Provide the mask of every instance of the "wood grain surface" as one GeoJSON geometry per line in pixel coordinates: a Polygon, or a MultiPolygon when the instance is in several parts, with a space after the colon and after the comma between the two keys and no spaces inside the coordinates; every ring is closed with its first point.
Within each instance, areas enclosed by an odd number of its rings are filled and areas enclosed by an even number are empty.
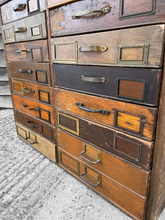
{"type": "Polygon", "coordinates": [[[68,3],[70,3],[78,0],[48,0],[48,8],[50,8],[56,6],[62,5],[68,3]]]}

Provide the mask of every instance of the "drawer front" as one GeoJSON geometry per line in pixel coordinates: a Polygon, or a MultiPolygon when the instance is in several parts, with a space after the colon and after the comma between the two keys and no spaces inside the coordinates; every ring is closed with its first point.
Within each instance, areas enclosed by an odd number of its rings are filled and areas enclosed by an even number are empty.
{"type": "Polygon", "coordinates": [[[7,61],[24,61],[41,62],[49,62],[48,54],[47,41],[48,40],[41,40],[39,41],[35,41],[19,43],[11,44],[6,45],[6,53],[7,61]]]}
{"type": "Polygon", "coordinates": [[[1,7],[2,24],[5,24],[27,16],[33,14],[40,12],[46,9],[45,0],[13,0],[7,3],[2,6],[1,7]]]}
{"type": "Polygon", "coordinates": [[[56,139],[55,135],[56,135],[55,131],[55,127],[54,127],[49,124],[45,123],[45,122],[38,119],[18,110],[15,110],[15,115],[16,121],[20,123],[26,127],[30,129],[47,139],[51,140],[51,141],[56,143],[56,139]]]}
{"type": "Polygon", "coordinates": [[[54,125],[54,110],[53,106],[49,106],[45,104],[43,104],[39,102],[30,100],[20,96],[13,94],[12,93],[13,102],[13,106],[16,108],[25,112],[42,120],[46,122],[50,123],[54,125]]]}
{"type": "Polygon", "coordinates": [[[52,143],[38,135],[34,132],[28,129],[22,125],[17,122],[16,123],[16,128],[18,136],[34,148],[40,152],[53,161],[56,162],[56,148],[55,144],[52,143]]]}
{"type": "Polygon", "coordinates": [[[87,143],[92,144],[113,154],[117,155],[122,158],[146,169],[149,170],[151,169],[152,156],[154,144],[154,142],[146,141],[136,137],[124,134],[115,130],[107,128],[91,122],[84,119],[78,118],[72,115],[69,115],[63,112],[57,112],[58,120],[58,127],[66,132],[68,132],[73,135],[79,138],[87,143]]]}
{"type": "Polygon", "coordinates": [[[38,101],[41,102],[48,104],[53,105],[52,88],[47,86],[40,85],[32,83],[27,83],[29,82],[22,81],[15,79],[11,79],[12,87],[12,91],[13,93],[21,95],[38,101]]]}
{"type": "Polygon", "coordinates": [[[112,178],[123,185],[144,197],[148,194],[148,190],[150,177],[150,171],[145,171],[136,167],[132,165],[127,162],[125,162],[118,158],[104,152],[93,146],[74,137],[70,135],[65,133],[58,129],[57,133],[58,137],[58,147],[69,153],[88,164],[99,171],[112,178]]]}
{"type": "Polygon", "coordinates": [[[78,65],[74,65],[54,64],[55,85],[58,87],[71,89],[85,93],[89,93],[108,97],[113,98],[128,100],[132,102],[138,102],[147,104],[152,105],[158,105],[161,78],[162,70],[158,69],[150,69],[128,68],[106,67],[84,66],[78,65]]]}
{"type": "Polygon", "coordinates": [[[149,1],[143,0],[139,1],[129,0],[119,0],[114,2],[113,0],[109,0],[105,2],[104,0],[96,1],[98,0],[86,0],[82,1],[77,1],[67,5],[61,7],[55,8],[50,11],[51,29],[51,35],[52,37],[64,35],[69,35],[86,32],[97,31],[118,28],[137,25],[142,24],[148,24],[152,22],[157,23],[160,21],[164,22],[165,20],[165,4],[164,0],[156,1],[156,6],[154,0],[147,0],[149,1]],[[145,16],[149,14],[151,16],[145,16]],[[96,12],[94,11],[99,10],[96,12]]]}
{"type": "Polygon", "coordinates": [[[45,63],[19,62],[12,61],[8,61],[7,64],[8,74],[10,77],[14,77],[14,78],[26,80],[38,83],[43,84],[51,85],[51,80],[49,64],[45,63]]]}
{"type": "Polygon", "coordinates": [[[46,1],[48,2],[48,8],[50,8],[56,6],[62,5],[68,3],[70,3],[75,1],[77,0],[50,0],[46,1]]]}
{"type": "Polygon", "coordinates": [[[162,55],[164,31],[164,25],[155,25],[151,26],[134,28],[127,29],[126,32],[124,29],[112,31],[90,34],[81,35],[59,38],[55,38],[51,39],[52,59],[53,63],[60,63],[85,64],[106,65],[113,66],[111,65],[120,66],[127,66],[150,67],[162,67],[162,55]]]}
{"type": "Polygon", "coordinates": [[[93,169],[76,158],[68,154],[59,148],[59,155],[58,153],[59,159],[59,165],[77,177],[93,189],[100,193],[121,209],[126,212],[133,217],[140,220],[143,220],[144,218],[146,206],[146,199],[141,198],[138,194],[136,194],[123,186],[117,182],[101,173],[96,170],[93,169]]]}
{"type": "Polygon", "coordinates": [[[47,37],[46,25],[45,20],[45,12],[42,12],[42,13],[13,22],[9,24],[5,25],[2,26],[2,32],[4,40],[4,43],[16,42],[21,41],[38,39],[39,38],[43,38],[47,37]]]}
{"type": "Polygon", "coordinates": [[[131,104],[114,100],[96,97],[60,89],[55,89],[56,98],[55,100],[57,109],[62,110],[82,116],[90,119],[119,129],[148,139],[153,139],[155,134],[155,129],[157,110],[156,108],[151,108],[139,105],[131,104]]]}

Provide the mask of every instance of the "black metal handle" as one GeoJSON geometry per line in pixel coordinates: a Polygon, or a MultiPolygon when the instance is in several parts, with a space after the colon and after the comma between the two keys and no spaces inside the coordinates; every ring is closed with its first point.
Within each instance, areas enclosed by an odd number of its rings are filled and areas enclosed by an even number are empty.
{"type": "Polygon", "coordinates": [[[106,79],[102,77],[87,77],[83,75],[81,75],[80,78],[84,81],[90,82],[101,83],[105,83],[106,81],[106,79]]]}
{"type": "Polygon", "coordinates": [[[32,74],[32,70],[28,70],[18,69],[18,72],[21,73],[27,73],[32,74]]]}
{"type": "Polygon", "coordinates": [[[86,151],[82,151],[80,154],[80,157],[88,162],[92,164],[96,164],[100,162],[102,160],[98,159],[97,161],[92,161],[83,156],[83,155],[85,152],[86,151]]]}
{"type": "Polygon", "coordinates": [[[26,140],[26,143],[27,141],[29,145],[31,145],[37,143],[37,141],[31,142],[27,140],[31,138],[29,137],[24,139],[26,140]]]}
{"type": "Polygon", "coordinates": [[[30,53],[32,51],[29,49],[25,50],[16,50],[16,53],[22,53],[23,52],[30,53]]]}
{"type": "Polygon", "coordinates": [[[21,3],[23,4],[18,4],[13,7],[13,11],[21,11],[25,9],[26,5],[25,3],[21,3]]]}
{"type": "Polygon", "coordinates": [[[109,113],[109,111],[107,110],[102,109],[98,110],[94,110],[89,108],[84,107],[83,104],[83,103],[76,102],[76,105],[82,110],[94,113],[100,113],[106,115],[110,114],[109,113]]]}
{"type": "Polygon", "coordinates": [[[28,119],[26,123],[29,127],[33,128],[37,128],[39,127],[35,124],[31,124],[29,120],[28,119]]]}
{"type": "Polygon", "coordinates": [[[31,89],[23,88],[23,91],[26,93],[35,93],[35,90],[31,89]]]}
{"type": "Polygon", "coordinates": [[[95,184],[91,183],[90,181],[85,178],[84,179],[84,175],[87,173],[82,173],[80,176],[84,181],[91,185],[91,186],[96,187],[100,185],[101,181],[99,181],[95,184]]]}
{"type": "Polygon", "coordinates": [[[38,109],[36,108],[29,108],[28,109],[27,104],[23,104],[24,108],[28,110],[33,110],[38,111],[38,109]]]}

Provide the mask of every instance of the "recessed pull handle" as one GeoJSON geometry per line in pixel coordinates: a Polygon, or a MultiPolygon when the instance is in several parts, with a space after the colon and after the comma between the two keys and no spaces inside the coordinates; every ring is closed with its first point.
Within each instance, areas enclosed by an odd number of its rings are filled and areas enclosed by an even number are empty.
{"type": "Polygon", "coordinates": [[[26,31],[28,29],[25,27],[16,27],[14,31],[16,33],[21,33],[26,31]]]}
{"type": "Polygon", "coordinates": [[[102,160],[98,159],[97,161],[92,161],[82,155],[85,154],[85,151],[83,151],[80,153],[80,157],[88,162],[92,164],[96,164],[100,162],[102,160]]]}
{"type": "Polygon", "coordinates": [[[35,93],[35,90],[31,89],[23,88],[23,91],[26,93],[35,93]]]}
{"type": "Polygon", "coordinates": [[[83,75],[80,76],[80,77],[83,81],[90,82],[101,83],[105,83],[106,81],[106,79],[102,77],[86,77],[83,75]]]}
{"type": "Polygon", "coordinates": [[[76,14],[72,15],[72,19],[74,19],[87,15],[94,13],[98,13],[96,14],[100,13],[105,14],[110,12],[110,7],[105,7],[99,10],[88,10],[77,12],[76,14]]]}
{"type": "Polygon", "coordinates": [[[28,109],[27,104],[23,104],[24,108],[28,110],[33,110],[38,111],[38,109],[36,108],[29,108],[28,109]]]}
{"type": "Polygon", "coordinates": [[[84,107],[83,104],[83,103],[76,102],[76,105],[82,110],[94,113],[100,113],[106,115],[110,114],[109,113],[109,111],[107,110],[102,109],[98,110],[94,110],[89,108],[84,107]]]}
{"type": "Polygon", "coordinates": [[[26,5],[25,3],[21,4],[18,4],[13,7],[13,11],[21,11],[25,9],[26,5]]]}
{"type": "Polygon", "coordinates": [[[18,72],[21,73],[27,73],[32,74],[32,70],[28,70],[18,69],[18,72]]]}
{"type": "Polygon", "coordinates": [[[29,127],[33,128],[37,128],[39,127],[35,124],[31,124],[29,120],[28,119],[26,123],[29,127]]]}
{"type": "Polygon", "coordinates": [[[79,49],[80,52],[104,52],[109,49],[108,48],[108,47],[104,45],[102,46],[80,46],[79,49]]]}
{"type": "Polygon", "coordinates": [[[25,50],[17,50],[16,53],[22,53],[23,52],[30,53],[32,51],[29,49],[25,50]]]}

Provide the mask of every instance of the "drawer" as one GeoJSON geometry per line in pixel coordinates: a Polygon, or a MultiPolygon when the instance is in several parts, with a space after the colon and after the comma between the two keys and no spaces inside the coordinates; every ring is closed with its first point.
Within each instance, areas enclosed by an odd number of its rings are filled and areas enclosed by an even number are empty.
{"type": "Polygon", "coordinates": [[[44,62],[49,62],[48,51],[47,40],[41,40],[37,41],[33,41],[20,43],[10,44],[6,45],[6,53],[7,61],[21,61],[44,62]]]}
{"type": "Polygon", "coordinates": [[[45,12],[42,12],[42,13],[13,22],[2,26],[2,32],[4,40],[4,43],[16,42],[21,41],[31,40],[43,38],[47,37],[46,25],[45,16],[45,12]]]}
{"type": "Polygon", "coordinates": [[[45,63],[40,63],[26,62],[8,61],[7,64],[8,74],[11,78],[12,77],[19,79],[26,80],[34,82],[41,84],[44,84],[51,85],[51,80],[49,64],[45,63]]]}
{"type": "Polygon", "coordinates": [[[55,89],[55,93],[56,97],[55,100],[57,109],[62,110],[79,115],[92,120],[96,122],[99,122],[112,127],[112,126],[116,128],[151,140],[154,139],[155,133],[155,128],[157,112],[157,108],[152,108],[139,105],[131,104],[114,100],[102,98],[97,97],[83,94],[69,91],[61,89],[55,89]]]}
{"type": "Polygon", "coordinates": [[[113,66],[126,66],[149,67],[162,67],[162,63],[164,42],[164,25],[155,25],[149,26],[142,27],[117,30],[90,34],[71,36],[59,38],[55,38],[51,39],[52,59],[53,63],[78,64],[106,65],[113,66]]]}
{"type": "Polygon", "coordinates": [[[38,101],[41,102],[48,104],[53,105],[52,88],[47,86],[32,83],[24,82],[26,81],[22,81],[15,79],[11,79],[12,88],[12,92],[16,94],[18,94],[38,101]]]}
{"type": "Polygon", "coordinates": [[[98,192],[109,200],[115,205],[117,206],[131,216],[136,219],[143,220],[144,218],[147,200],[147,198],[145,199],[126,188],[122,185],[118,183],[118,182],[96,170],[85,164],[76,158],[68,154],[59,148],[58,154],[59,158],[59,165],[68,171],[86,184],[93,189],[98,192]]]}
{"type": "Polygon", "coordinates": [[[50,0],[46,1],[48,2],[48,8],[50,8],[56,6],[62,5],[68,3],[70,3],[75,1],[77,0],[50,0]]]}
{"type": "Polygon", "coordinates": [[[40,152],[53,161],[56,162],[56,147],[54,143],[52,143],[38,135],[17,122],[16,123],[16,128],[18,136],[23,140],[34,148],[38,151],[40,152]]]}
{"type": "Polygon", "coordinates": [[[153,152],[154,142],[147,141],[140,138],[138,138],[123,133],[92,122],[90,121],[67,114],[64,112],[57,112],[58,120],[58,127],[64,131],[79,138],[80,139],[85,142],[93,145],[116,155],[120,157],[145,169],[149,170],[151,169],[152,157],[153,152]]]}
{"type": "Polygon", "coordinates": [[[36,117],[54,125],[54,110],[53,106],[50,106],[45,104],[39,103],[41,102],[34,101],[30,99],[25,98],[18,95],[12,94],[13,102],[13,106],[18,109],[24,111],[24,112],[36,117]]]}
{"type": "Polygon", "coordinates": [[[110,0],[106,1],[102,0],[99,1],[95,0],[84,0],[82,1],[78,1],[61,6],[62,7],[55,8],[50,11],[51,31],[51,36],[71,35],[74,34],[95,31],[106,30],[124,27],[128,27],[138,25],[144,25],[154,23],[161,23],[165,22],[165,1],[163,0],[153,1],[155,0],[143,0],[139,1],[129,0],[117,0],[119,1],[110,0]]]}
{"type": "Polygon", "coordinates": [[[45,0],[13,0],[7,3],[2,6],[1,7],[2,24],[5,24],[27,16],[30,15],[40,12],[46,9],[45,0]]]}
{"type": "Polygon", "coordinates": [[[26,127],[37,133],[47,139],[51,140],[51,141],[56,143],[56,138],[55,127],[54,127],[49,124],[45,123],[45,122],[38,119],[29,115],[30,114],[25,114],[24,112],[17,110],[15,110],[15,117],[16,121],[20,123],[26,127]]]}
{"type": "Polygon", "coordinates": [[[137,103],[142,103],[150,105],[158,105],[160,86],[162,70],[158,69],[152,69],[130,68],[107,67],[72,65],[58,64],[54,64],[54,71],[55,79],[54,79],[56,87],[67,88],[75,91],[79,91],[85,93],[89,93],[123,100],[126,100],[137,103]]]}

